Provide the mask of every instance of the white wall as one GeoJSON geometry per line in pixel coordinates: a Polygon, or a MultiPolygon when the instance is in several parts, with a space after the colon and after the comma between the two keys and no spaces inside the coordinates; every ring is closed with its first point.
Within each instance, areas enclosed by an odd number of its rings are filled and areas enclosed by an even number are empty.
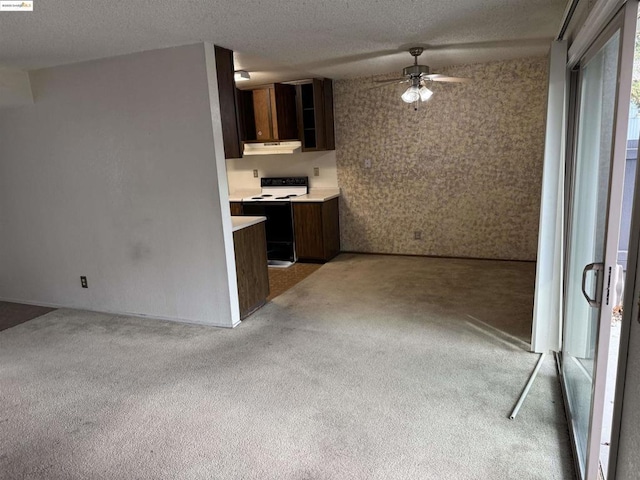
{"type": "Polygon", "coordinates": [[[28,72],[17,69],[4,67],[0,67],[0,108],[33,104],[33,99],[28,72]]]}
{"type": "Polygon", "coordinates": [[[260,156],[251,156],[240,159],[227,159],[227,174],[230,192],[249,189],[260,189],[260,177],[295,176],[309,176],[310,188],[338,188],[335,150],[322,152],[308,152],[296,154],[291,154],[260,156]],[[314,167],[318,167],[320,175],[315,178],[314,174],[314,167]],[[258,178],[253,177],[253,169],[258,169],[258,178]]]}
{"type": "Polygon", "coordinates": [[[35,105],[0,110],[0,299],[151,316],[193,322],[230,326],[238,321],[227,272],[236,267],[225,255],[223,225],[230,224],[227,202],[222,209],[218,179],[213,130],[220,124],[213,125],[204,44],[159,50],[37,71],[31,74],[35,105]],[[81,289],[79,276],[88,276],[89,289],[81,289]]]}

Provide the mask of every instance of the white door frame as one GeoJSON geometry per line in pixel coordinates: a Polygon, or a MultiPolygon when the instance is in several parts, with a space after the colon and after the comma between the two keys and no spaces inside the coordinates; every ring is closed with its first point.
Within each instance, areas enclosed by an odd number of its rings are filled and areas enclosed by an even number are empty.
{"type": "MultiPolygon", "coordinates": [[[[624,171],[626,160],[627,134],[630,96],[632,77],[638,4],[638,0],[629,0],[602,31],[580,60],[587,59],[602,48],[615,30],[620,29],[620,46],[618,66],[618,80],[612,146],[609,196],[607,206],[606,230],[604,260],[604,280],[601,294],[602,302],[599,313],[599,322],[597,334],[589,430],[584,473],[577,459],[576,466],[580,477],[586,480],[597,480],[600,466],[599,458],[607,381],[608,356],[612,314],[611,293],[616,286],[612,283],[616,265],[620,226],[624,171]]],[[[568,66],[573,67],[578,60],[574,56],[568,66]]],[[[575,457],[578,458],[574,439],[572,445],[575,457]]],[[[614,423],[613,428],[616,433],[619,426],[614,423]]],[[[572,165],[575,160],[572,156],[569,160],[572,165]]],[[[579,109],[571,113],[579,113],[579,109]]],[[[570,238],[569,234],[564,238],[570,238]]]]}

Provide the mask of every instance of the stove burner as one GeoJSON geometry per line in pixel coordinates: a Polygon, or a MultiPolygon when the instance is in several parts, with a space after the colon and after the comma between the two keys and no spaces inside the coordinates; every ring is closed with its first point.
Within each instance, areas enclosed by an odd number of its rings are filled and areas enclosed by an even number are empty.
{"type": "Polygon", "coordinates": [[[292,195],[287,195],[289,196],[276,197],[277,200],[286,200],[290,198],[291,196],[292,195]]]}
{"type": "Polygon", "coordinates": [[[261,196],[257,196],[259,197],[252,197],[252,200],[260,200],[264,197],[261,196]]]}
{"type": "Polygon", "coordinates": [[[274,195],[268,194],[262,194],[261,196],[266,198],[267,197],[271,197],[274,195]]]}

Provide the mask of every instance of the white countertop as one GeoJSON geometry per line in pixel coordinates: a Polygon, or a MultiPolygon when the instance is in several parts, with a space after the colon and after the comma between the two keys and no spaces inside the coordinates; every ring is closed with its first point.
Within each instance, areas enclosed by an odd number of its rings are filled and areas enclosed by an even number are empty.
{"type": "Polygon", "coordinates": [[[299,196],[291,199],[292,202],[322,202],[327,201],[340,196],[340,190],[337,188],[333,189],[310,189],[308,194],[299,196]]]}
{"type": "MultiPolygon", "coordinates": [[[[308,194],[297,197],[291,199],[292,202],[323,202],[340,196],[340,188],[311,188],[308,194]]],[[[247,189],[248,190],[240,190],[230,193],[229,198],[230,202],[240,202],[244,198],[260,195],[260,189],[255,189],[251,190],[247,189]]]]}
{"type": "Polygon", "coordinates": [[[231,216],[232,224],[233,227],[232,230],[234,232],[241,229],[258,224],[264,221],[266,221],[266,217],[262,216],[231,216]]]}

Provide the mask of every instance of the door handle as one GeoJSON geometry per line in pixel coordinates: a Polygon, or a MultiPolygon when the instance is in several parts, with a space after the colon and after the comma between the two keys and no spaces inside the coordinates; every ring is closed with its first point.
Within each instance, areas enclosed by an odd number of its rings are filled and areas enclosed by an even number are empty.
{"type": "Polygon", "coordinates": [[[583,270],[582,279],[582,292],[589,305],[592,307],[599,308],[601,304],[601,299],[597,298],[601,295],[600,288],[600,276],[599,272],[604,270],[604,263],[592,263],[585,266],[583,270]],[[594,271],[596,274],[596,298],[594,299],[589,296],[585,289],[586,287],[586,276],[589,271],[594,271]]]}

